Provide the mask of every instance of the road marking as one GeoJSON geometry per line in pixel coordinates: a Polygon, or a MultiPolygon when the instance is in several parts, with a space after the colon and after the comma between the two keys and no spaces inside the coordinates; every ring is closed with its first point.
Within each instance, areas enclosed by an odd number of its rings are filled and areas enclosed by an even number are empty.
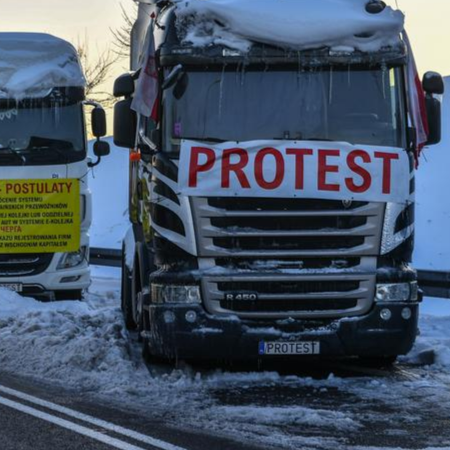
{"type": "Polygon", "coordinates": [[[182,448],[161,440],[149,436],[91,416],[53,403],[25,393],[0,385],[0,391],[6,394],[48,409],[87,423],[100,427],[104,429],[152,446],[161,450],[187,450],[182,448]]]}
{"type": "Polygon", "coordinates": [[[110,437],[102,433],[92,430],[88,428],[46,413],[14,401],[1,397],[0,398],[0,404],[5,406],[54,424],[58,426],[69,430],[116,448],[123,450],[145,450],[141,447],[138,447],[115,438],[110,437]]]}

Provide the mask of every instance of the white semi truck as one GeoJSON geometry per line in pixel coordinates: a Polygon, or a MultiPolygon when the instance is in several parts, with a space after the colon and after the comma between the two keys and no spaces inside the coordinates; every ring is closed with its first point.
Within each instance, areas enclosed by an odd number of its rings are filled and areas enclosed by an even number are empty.
{"type": "Polygon", "coordinates": [[[85,101],[85,80],[76,50],[68,42],[47,34],[25,33],[0,33],[0,252],[0,285],[29,296],[45,299],[78,299],[90,284],[89,257],[89,229],[92,217],[91,198],[87,175],[90,166],[97,164],[101,157],[109,154],[109,145],[99,139],[106,134],[105,112],[99,104],[85,101]],[[89,158],[84,111],[86,103],[94,107],[92,114],[92,131],[97,140],[93,149],[98,161],[93,163],[89,158]]]}
{"type": "MultiPolygon", "coordinates": [[[[416,272],[410,265],[414,245],[415,167],[422,145],[439,143],[441,131],[439,95],[445,90],[441,76],[432,72],[419,81],[408,40],[403,31],[403,16],[377,0],[347,2],[351,17],[357,17],[355,28],[333,26],[346,20],[345,11],[329,12],[323,2],[309,2],[199,1],[140,1],[140,14],[132,35],[132,72],[116,80],[115,96],[125,98],[115,106],[115,144],[130,149],[130,217],[133,227],[124,243],[122,305],[127,325],[140,331],[147,354],[174,359],[264,359],[276,357],[358,357],[385,364],[410,350],[416,338],[420,297],[416,272]],[[292,32],[278,45],[269,38],[282,35],[289,26],[292,32]],[[201,12],[198,17],[184,14],[184,6],[201,12]],[[271,15],[254,12],[272,3],[271,15]],[[282,11],[288,6],[299,9],[296,16],[282,11]],[[343,31],[350,34],[341,40],[329,36],[343,31]],[[278,34],[270,31],[280,16],[278,34]],[[285,42],[298,44],[298,48],[286,47],[285,42]],[[147,112],[134,107],[143,102],[147,112]],[[307,13],[311,22],[301,22],[307,13]],[[237,25],[241,34],[233,37],[237,25]]],[[[332,9],[338,2],[327,2],[332,9]]]]}

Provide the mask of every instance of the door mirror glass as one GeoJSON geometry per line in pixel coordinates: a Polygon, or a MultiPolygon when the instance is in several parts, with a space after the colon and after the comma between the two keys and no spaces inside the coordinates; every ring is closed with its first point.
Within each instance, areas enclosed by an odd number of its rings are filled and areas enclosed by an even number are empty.
{"type": "Polygon", "coordinates": [[[429,129],[429,135],[427,145],[434,145],[440,143],[441,139],[441,104],[439,100],[428,94],[426,97],[426,106],[428,119],[429,129]]]}
{"type": "Polygon", "coordinates": [[[113,94],[115,98],[124,97],[130,97],[134,93],[135,89],[135,82],[132,74],[126,73],[117,78],[115,81],[113,89],[113,94]]]}
{"type": "Polygon", "coordinates": [[[444,82],[442,76],[435,72],[428,72],[424,75],[422,84],[424,91],[428,94],[433,94],[440,95],[444,94],[445,88],[444,82]]]}
{"type": "Polygon", "coordinates": [[[103,108],[96,106],[92,111],[92,116],[91,120],[92,126],[92,134],[97,138],[106,136],[107,132],[106,114],[103,108]]]}
{"type": "Polygon", "coordinates": [[[106,156],[110,155],[110,146],[108,142],[102,141],[96,141],[94,144],[93,149],[94,155],[100,158],[106,156]]]}
{"type": "Polygon", "coordinates": [[[137,114],[131,109],[132,97],[117,103],[114,108],[114,144],[119,147],[130,149],[135,147],[137,130],[137,114]]]}

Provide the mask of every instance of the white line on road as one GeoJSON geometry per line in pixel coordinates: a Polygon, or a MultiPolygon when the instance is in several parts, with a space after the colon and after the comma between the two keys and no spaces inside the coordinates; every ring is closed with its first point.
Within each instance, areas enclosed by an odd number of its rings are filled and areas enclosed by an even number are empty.
{"type": "Polygon", "coordinates": [[[47,401],[4,386],[0,385],[0,391],[6,394],[48,409],[87,423],[100,427],[104,429],[152,446],[161,450],[187,450],[169,443],[149,436],[91,416],[47,401]]]}
{"type": "Polygon", "coordinates": [[[104,434],[61,418],[54,416],[14,401],[1,397],[0,398],[0,404],[48,422],[90,438],[121,450],[145,450],[141,447],[138,447],[115,438],[110,437],[104,434]]]}

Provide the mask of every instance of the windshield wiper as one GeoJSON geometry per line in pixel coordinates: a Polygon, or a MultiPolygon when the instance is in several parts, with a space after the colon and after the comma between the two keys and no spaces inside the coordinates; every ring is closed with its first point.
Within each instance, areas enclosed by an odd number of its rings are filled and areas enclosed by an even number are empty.
{"type": "Polygon", "coordinates": [[[26,161],[26,157],[18,151],[10,147],[0,147],[0,152],[7,150],[9,153],[22,161],[22,165],[25,165],[27,160],[26,161]]]}
{"type": "Polygon", "coordinates": [[[325,138],[316,137],[312,137],[310,138],[306,138],[301,140],[310,141],[319,141],[332,142],[336,142],[336,140],[335,139],[325,138]]]}
{"type": "Polygon", "coordinates": [[[183,137],[180,139],[186,140],[205,141],[217,143],[223,143],[228,141],[226,140],[217,138],[201,137],[203,138],[195,137],[183,137]]]}
{"type": "Polygon", "coordinates": [[[70,162],[70,159],[66,152],[68,150],[73,150],[73,145],[71,142],[62,140],[54,139],[46,137],[42,137],[32,136],[29,145],[28,150],[35,151],[50,151],[55,154],[59,155],[66,164],[70,162]]]}
{"type": "Polygon", "coordinates": [[[70,162],[69,156],[64,152],[60,150],[57,148],[49,146],[40,146],[36,147],[32,147],[28,149],[35,152],[44,151],[50,151],[59,156],[60,156],[63,161],[67,164],[70,162]]]}

